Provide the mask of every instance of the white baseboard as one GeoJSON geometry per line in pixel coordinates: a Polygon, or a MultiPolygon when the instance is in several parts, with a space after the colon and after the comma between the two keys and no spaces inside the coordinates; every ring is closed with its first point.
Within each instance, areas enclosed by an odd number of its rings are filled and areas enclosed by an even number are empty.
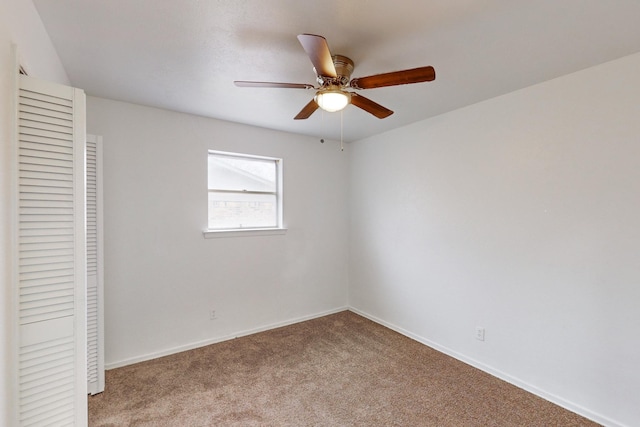
{"type": "Polygon", "coordinates": [[[607,427],[628,427],[622,424],[602,415],[594,412],[582,406],[566,400],[560,397],[548,392],[492,367],[422,337],[353,307],[348,307],[349,310],[366,318],[427,346],[483,371],[557,405],[607,427]]]}
{"type": "Polygon", "coordinates": [[[346,306],[339,308],[306,316],[296,318],[263,326],[249,330],[241,331],[223,336],[191,343],[171,348],[156,352],[150,353],[105,364],[105,370],[109,370],[170,355],[181,352],[213,344],[230,340],[281,327],[290,325],[344,311],[350,309],[346,306]]]}

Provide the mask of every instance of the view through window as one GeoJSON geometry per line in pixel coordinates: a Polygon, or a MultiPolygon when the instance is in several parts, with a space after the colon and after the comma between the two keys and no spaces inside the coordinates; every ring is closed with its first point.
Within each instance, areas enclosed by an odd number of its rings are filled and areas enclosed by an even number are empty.
{"type": "Polygon", "coordinates": [[[224,230],[278,228],[282,227],[282,199],[281,188],[282,160],[280,159],[214,151],[209,151],[208,160],[208,230],[224,230]]]}

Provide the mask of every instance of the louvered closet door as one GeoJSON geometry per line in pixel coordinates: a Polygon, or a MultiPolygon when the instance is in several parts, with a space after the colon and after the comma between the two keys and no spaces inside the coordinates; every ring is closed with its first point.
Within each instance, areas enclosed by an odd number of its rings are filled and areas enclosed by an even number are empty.
{"type": "Polygon", "coordinates": [[[22,426],[71,425],[86,425],[87,412],[85,294],[85,247],[84,178],[85,100],[84,93],[80,90],[20,76],[18,111],[18,258],[18,374],[18,424],[22,426]]]}
{"type": "Polygon", "coordinates": [[[102,213],[102,137],[93,135],[87,135],[86,146],[86,175],[87,261],[87,369],[88,391],[91,395],[104,392],[104,369],[103,298],[102,213]]]}

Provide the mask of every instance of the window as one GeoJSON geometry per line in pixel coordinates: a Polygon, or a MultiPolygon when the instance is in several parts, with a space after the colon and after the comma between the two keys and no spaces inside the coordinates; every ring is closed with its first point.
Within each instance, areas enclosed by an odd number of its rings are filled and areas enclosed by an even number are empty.
{"type": "Polygon", "coordinates": [[[282,228],[282,159],[213,151],[209,151],[208,158],[208,230],[213,231],[257,229],[275,229],[282,228]]]}

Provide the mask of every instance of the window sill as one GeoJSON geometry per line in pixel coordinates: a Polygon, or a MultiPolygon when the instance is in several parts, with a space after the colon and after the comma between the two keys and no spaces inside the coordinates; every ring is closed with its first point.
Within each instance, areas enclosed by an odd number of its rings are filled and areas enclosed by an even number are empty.
{"type": "Polygon", "coordinates": [[[236,237],[265,236],[274,235],[282,235],[286,234],[287,230],[286,228],[271,228],[269,229],[240,229],[226,230],[204,231],[203,235],[205,239],[236,237]]]}

